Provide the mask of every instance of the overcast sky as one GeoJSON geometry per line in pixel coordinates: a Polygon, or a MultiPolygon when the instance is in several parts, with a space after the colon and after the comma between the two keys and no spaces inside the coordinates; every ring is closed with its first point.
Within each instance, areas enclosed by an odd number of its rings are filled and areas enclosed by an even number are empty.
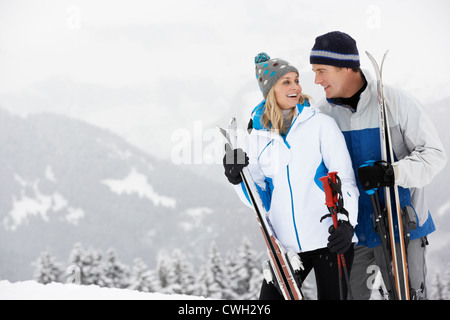
{"type": "Polygon", "coordinates": [[[0,107],[21,115],[43,111],[61,113],[111,130],[144,150],[164,158],[170,157],[173,132],[180,129],[194,133],[195,129],[206,130],[234,115],[246,123],[248,114],[262,97],[255,80],[253,58],[259,52],[264,51],[273,57],[281,57],[296,65],[301,72],[300,80],[304,90],[318,100],[322,95],[322,90],[313,84],[313,76],[309,62],[309,54],[316,36],[335,30],[347,32],[357,40],[363,68],[372,69],[363,51],[369,51],[380,59],[385,49],[390,49],[384,76],[385,82],[401,86],[415,95],[427,107],[432,107],[432,102],[449,96],[450,50],[448,32],[450,28],[450,2],[446,0],[402,0],[370,1],[298,0],[256,1],[252,0],[204,1],[68,0],[0,0],[0,107]]]}

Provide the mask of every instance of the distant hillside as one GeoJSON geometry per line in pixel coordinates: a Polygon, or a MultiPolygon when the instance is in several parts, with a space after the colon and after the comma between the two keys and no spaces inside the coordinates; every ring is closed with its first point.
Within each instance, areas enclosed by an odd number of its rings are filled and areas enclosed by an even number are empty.
{"type": "Polygon", "coordinates": [[[132,259],[139,257],[152,267],[159,251],[179,248],[194,261],[202,261],[211,242],[215,240],[219,248],[226,249],[240,244],[245,235],[257,245],[262,245],[257,224],[250,210],[241,204],[231,187],[205,179],[171,163],[160,161],[132,146],[116,135],[88,124],[62,116],[47,114],[34,115],[24,118],[12,115],[0,109],[0,255],[0,279],[25,280],[32,278],[32,261],[36,260],[40,252],[47,249],[60,261],[66,261],[69,253],[75,242],[80,242],[87,247],[92,246],[105,251],[112,246],[123,261],[131,263],[132,259]]]}

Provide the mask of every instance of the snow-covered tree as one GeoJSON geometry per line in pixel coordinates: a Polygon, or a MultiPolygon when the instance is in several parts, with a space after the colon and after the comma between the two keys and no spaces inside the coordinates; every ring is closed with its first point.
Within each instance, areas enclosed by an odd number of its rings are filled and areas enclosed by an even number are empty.
{"type": "Polygon", "coordinates": [[[432,285],[433,292],[427,294],[429,298],[436,300],[450,300],[450,263],[446,263],[444,266],[445,273],[439,270],[435,273],[432,285]]]}
{"type": "Polygon", "coordinates": [[[106,253],[106,259],[103,264],[103,271],[105,279],[105,286],[109,287],[122,288],[127,288],[130,283],[130,276],[129,267],[119,261],[118,261],[116,252],[113,248],[109,248],[106,253]]]}
{"type": "Polygon", "coordinates": [[[199,294],[199,289],[196,280],[193,265],[187,261],[186,257],[182,254],[180,250],[175,249],[172,256],[172,272],[170,273],[173,277],[171,285],[171,291],[176,294],[197,295],[199,294]]]}
{"type": "Polygon", "coordinates": [[[147,266],[141,258],[135,258],[133,266],[131,271],[131,275],[129,289],[141,291],[146,292],[156,292],[160,290],[160,287],[155,272],[151,270],[148,270],[147,266]]]}
{"type": "Polygon", "coordinates": [[[79,243],[75,243],[69,255],[68,266],[66,271],[68,275],[67,282],[71,283],[80,284],[86,284],[86,253],[81,243],[77,242],[79,243]]]}
{"type": "Polygon", "coordinates": [[[86,284],[90,285],[91,284],[98,285],[103,287],[106,286],[107,281],[105,278],[103,266],[103,262],[102,260],[103,256],[100,250],[90,247],[86,254],[85,259],[85,268],[86,284]]]}
{"type": "Polygon", "coordinates": [[[228,283],[229,290],[223,299],[231,300],[235,300],[240,298],[239,289],[239,284],[240,279],[238,269],[240,268],[238,258],[238,253],[232,251],[228,251],[226,256],[225,263],[225,269],[228,275],[229,285],[228,283]]]}
{"type": "Polygon", "coordinates": [[[439,273],[438,271],[435,275],[435,278],[433,282],[433,285],[436,291],[435,292],[433,295],[433,299],[436,300],[445,300],[447,292],[446,287],[441,278],[439,273]]]}
{"type": "Polygon", "coordinates": [[[61,263],[57,262],[53,256],[47,251],[42,251],[38,259],[32,263],[36,267],[33,279],[41,283],[46,284],[53,282],[61,282],[63,277],[64,273],[61,263]]]}
{"type": "Polygon", "coordinates": [[[106,284],[102,266],[102,255],[100,251],[92,248],[91,246],[87,252],[83,247],[81,243],[76,243],[70,253],[67,270],[68,275],[68,282],[86,285],[95,284],[101,286],[105,286],[106,284]]]}
{"type": "Polygon", "coordinates": [[[229,282],[227,278],[227,273],[225,269],[223,264],[221,255],[217,248],[215,242],[213,242],[209,250],[207,260],[200,273],[201,293],[203,296],[208,297],[214,299],[222,299],[229,295],[229,282]]]}
{"type": "Polygon", "coordinates": [[[232,289],[233,295],[224,298],[231,299],[258,299],[262,279],[261,262],[262,262],[261,255],[251,248],[251,242],[246,238],[244,238],[241,244],[238,248],[237,252],[232,252],[228,254],[226,263],[230,288],[232,289]]]}
{"type": "Polygon", "coordinates": [[[171,289],[170,286],[173,282],[173,276],[174,278],[172,267],[172,262],[170,257],[164,253],[160,253],[157,258],[156,274],[159,281],[159,285],[162,290],[166,293],[170,293],[171,289]]]}

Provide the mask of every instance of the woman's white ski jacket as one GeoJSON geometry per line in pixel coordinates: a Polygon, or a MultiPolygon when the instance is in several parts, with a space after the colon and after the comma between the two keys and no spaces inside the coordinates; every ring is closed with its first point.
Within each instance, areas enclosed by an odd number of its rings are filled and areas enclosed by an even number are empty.
{"type": "MultiPolygon", "coordinates": [[[[246,142],[246,151],[250,160],[248,168],[267,211],[274,230],[277,237],[287,250],[298,252],[312,251],[327,246],[329,234],[328,230],[332,223],[331,217],[320,222],[322,216],[328,214],[328,210],[325,204],[325,196],[320,179],[329,172],[336,171],[342,182],[342,192],[344,200],[344,207],[349,213],[349,221],[355,227],[357,223],[358,203],[359,192],[355,182],[354,172],[344,137],[334,120],[306,102],[304,105],[298,104],[295,117],[289,130],[285,136],[266,129],[261,125],[261,117],[264,111],[264,101],[252,112],[253,128],[246,142]]],[[[234,187],[243,202],[251,206],[248,196],[242,183],[234,187]]],[[[348,220],[343,215],[339,215],[339,219],[348,220]]]]}

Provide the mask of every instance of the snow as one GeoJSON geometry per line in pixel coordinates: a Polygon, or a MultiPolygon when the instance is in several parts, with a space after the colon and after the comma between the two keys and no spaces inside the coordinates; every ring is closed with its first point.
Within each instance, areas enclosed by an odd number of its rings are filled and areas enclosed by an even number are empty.
{"type": "MultiPolygon", "coordinates": [[[[13,195],[12,204],[12,208],[3,220],[3,224],[6,229],[14,231],[22,224],[26,223],[29,216],[39,216],[45,221],[49,221],[50,218],[49,213],[61,212],[63,209],[67,209],[68,213],[64,217],[68,222],[77,225],[79,219],[81,219],[85,216],[85,212],[80,208],[76,208],[69,206],[69,201],[63,197],[60,193],[54,192],[50,195],[44,194],[39,188],[39,179],[31,182],[30,183],[15,173],[14,178],[19,183],[22,188],[20,192],[20,196],[17,198],[13,195]]],[[[47,167],[45,173],[47,180],[55,179],[52,173],[51,168],[47,167]]]]}
{"type": "Polygon", "coordinates": [[[109,187],[112,192],[119,194],[119,195],[123,193],[127,194],[131,194],[136,193],[142,198],[143,197],[147,198],[152,201],[155,206],[161,205],[165,207],[175,208],[176,204],[176,199],[169,197],[160,195],[154,191],[154,188],[148,183],[147,178],[144,174],[139,173],[136,168],[132,168],[131,172],[125,178],[121,180],[113,179],[106,179],[101,182],[105,184],[109,187]]]}
{"type": "Polygon", "coordinates": [[[96,285],[84,285],[57,283],[56,282],[44,285],[33,280],[23,281],[12,283],[7,280],[0,280],[0,300],[198,300],[205,299],[201,297],[184,295],[140,292],[136,290],[100,287],[96,285]]]}
{"type": "MultiPolygon", "coordinates": [[[[213,209],[206,207],[198,207],[196,208],[192,208],[188,209],[182,213],[184,215],[190,217],[190,222],[181,222],[180,225],[185,231],[189,231],[198,228],[202,227],[202,223],[203,219],[205,216],[213,213],[213,209]]],[[[211,227],[206,227],[206,232],[210,232],[211,227]]]]}

